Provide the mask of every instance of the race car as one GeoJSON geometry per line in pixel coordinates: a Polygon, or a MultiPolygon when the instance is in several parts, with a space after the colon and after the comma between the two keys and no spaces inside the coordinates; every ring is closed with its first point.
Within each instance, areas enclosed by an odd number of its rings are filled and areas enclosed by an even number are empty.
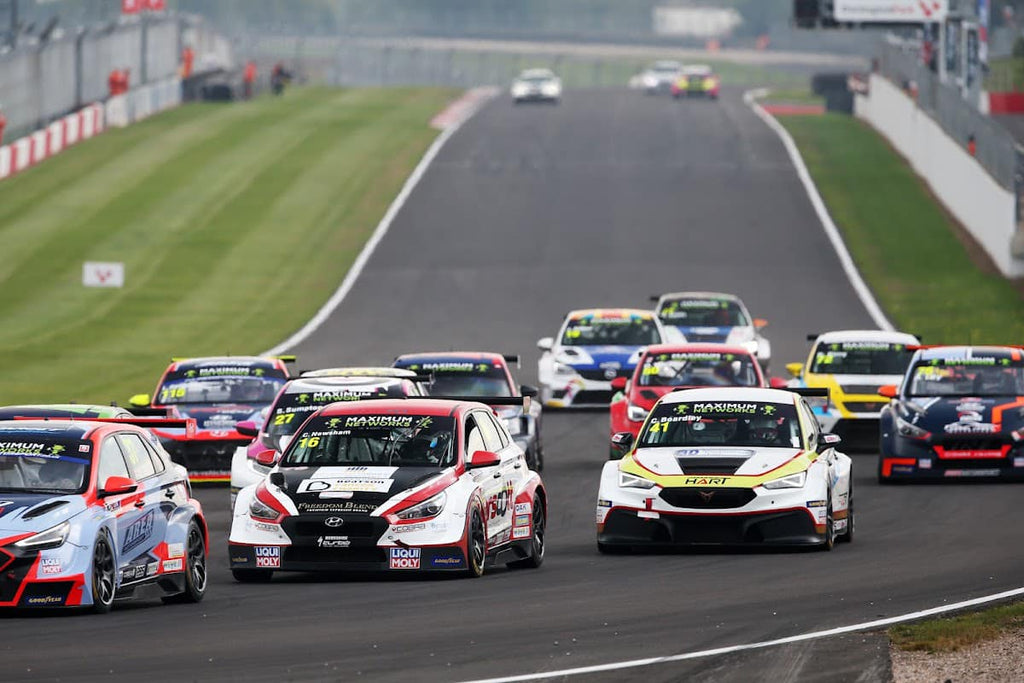
{"type": "Polygon", "coordinates": [[[510,87],[511,96],[516,104],[524,102],[546,102],[554,104],[558,103],[562,94],[562,82],[550,69],[542,68],[526,69],[518,75],[510,87]]]}
{"type": "Polygon", "coordinates": [[[123,419],[92,420],[29,419],[0,421],[0,607],[86,607],[95,612],[108,612],[117,599],[161,597],[165,602],[199,602],[207,587],[207,525],[199,502],[192,498],[186,470],[172,462],[153,433],[130,423],[188,428],[186,421],[123,419]]]}
{"type": "Polygon", "coordinates": [[[711,292],[675,292],[649,297],[655,304],[655,311],[664,326],[678,330],[690,343],[718,343],[742,346],[756,355],[764,373],[768,372],[771,359],[771,344],[760,332],[768,325],[767,320],[752,317],[743,302],[736,295],[711,292]]]}
{"type": "Polygon", "coordinates": [[[569,312],[562,324],[557,343],[553,337],[542,338],[536,344],[542,352],[538,365],[541,401],[546,406],[559,408],[576,407],[606,407],[614,394],[611,383],[616,377],[630,377],[639,360],[642,347],[654,344],[681,342],[686,341],[676,332],[667,330],[651,311],[635,309],[588,309],[569,312]]]}
{"type": "MultiPolygon", "coordinates": [[[[821,432],[804,398],[793,391],[764,388],[701,388],[668,393],[654,406],[635,442],[629,431],[616,436],[617,442],[631,450],[624,459],[605,463],[601,476],[596,511],[598,550],[607,553],[642,547],[701,545],[809,545],[831,550],[835,541],[852,541],[854,529],[851,458],[836,450],[840,437],[821,432]]],[[[826,393],[822,390],[802,390],[806,393],[826,393]]]]}
{"type": "Polygon", "coordinates": [[[708,65],[688,65],[683,68],[671,87],[672,96],[677,99],[685,97],[692,97],[696,96],[705,97],[714,100],[718,98],[721,84],[720,79],[708,65]]]}
{"type": "MultiPolygon", "coordinates": [[[[511,373],[509,363],[519,364],[519,356],[484,352],[433,352],[401,355],[394,361],[395,366],[432,376],[428,391],[430,395],[473,400],[481,396],[516,397],[537,395],[537,389],[528,385],[518,386],[511,373]]],[[[543,446],[541,436],[541,405],[531,401],[529,411],[524,412],[522,404],[501,406],[495,406],[494,410],[525,454],[528,466],[538,472],[543,471],[543,446]]]]}
{"type": "Polygon", "coordinates": [[[174,359],[159,381],[153,396],[142,394],[131,397],[130,404],[142,414],[163,413],[171,417],[195,419],[199,428],[193,438],[186,436],[182,430],[155,429],[172,460],[186,466],[193,482],[212,483],[226,483],[230,481],[232,458],[237,448],[248,445],[252,439],[236,431],[236,424],[243,421],[262,423],[263,414],[289,377],[285,363],[295,361],[293,356],[267,358],[248,356],[226,356],[186,359],[174,359]]]}
{"type": "MultiPolygon", "coordinates": [[[[537,568],[543,562],[547,495],[539,475],[526,466],[524,454],[487,404],[475,402],[412,398],[336,403],[317,411],[305,422],[265,481],[240,491],[234,510],[229,540],[229,561],[234,576],[239,582],[267,581],[275,571],[451,571],[479,577],[489,565],[537,568]]],[[[275,456],[269,452],[263,464],[270,464],[275,456]]],[[[488,404],[500,402],[496,397],[487,397],[488,404]]]]}
{"type": "Polygon", "coordinates": [[[0,421],[12,419],[16,417],[60,418],[84,419],[99,418],[124,418],[129,419],[135,416],[131,412],[121,407],[108,405],[68,404],[36,404],[32,405],[20,405],[0,407],[0,421]]]}
{"type": "MultiPolygon", "coordinates": [[[[279,455],[305,420],[315,411],[330,403],[380,398],[397,398],[422,395],[415,373],[408,372],[408,377],[382,377],[362,374],[313,376],[305,374],[286,383],[269,409],[265,418],[261,423],[245,421],[236,424],[236,430],[242,435],[253,439],[248,445],[237,448],[232,459],[230,489],[232,508],[238,492],[244,487],[261,482],[272,468],[257,461],[259,454],[271,449],[279,455]]],[[[385,372],[391,368],[382,368],[384,376],[392,373],[385,372]]]]}
{"type": "Polygon", "coordinates": [[[823,387],[829,389],[829,401],[810,401],[818,422],[824,431],[839,434],[847,444],[869,444],[873,447],[878,438],[879,415],[889,400],[877,394],[882,385],[899,383],[908,366],[912,353],[908,348],[920,343],[917,337],[911,334],[873,330],[851,330],[808,335],[808,340],[814,342],[805,363],[790,363],[785,367],[793,377],[789,385],[796,387],[823,387]]]}
{"type": "Polygon", "coordinates": [[[662,93],[666,94],[671,92],[672,86],[679,77],[682,69],[682,64],[674,60],[660,60],[649,65],[639,76],[639,82],[647,94],[652,95],[662,93]]]}
{"type": "Polygon", "coordinates": [[[1024,351],[1019,347],[985,346],[940,346],[916,348],[901,386],[888,385],[881,388],[881,395],[893,399],[881,412],[878,478],[881,483],[920,480],[946,480],[968,478],[1024,480],[1024,351]]]}
{"type": "MultiPolygon", "coordinates": [[[[636,438],[650,410],[662,396],[677,389],[713,386],[763,387],[768,385],[755,357],[744,347],[715,344],[681,344],[677,345],[656,345],[645,348],[631,379],[618,377],[612,381],[612,388],[619,392],[613,397],[610,408],[610,438],[619,433],[628,432],[636,438]]],[[[624,454],[612,444],[610,454],[611,459],[620,458],[624,454]]]]}

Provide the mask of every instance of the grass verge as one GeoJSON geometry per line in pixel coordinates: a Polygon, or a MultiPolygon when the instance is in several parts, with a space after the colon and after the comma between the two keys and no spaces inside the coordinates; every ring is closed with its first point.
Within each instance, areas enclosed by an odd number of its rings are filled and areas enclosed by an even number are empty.
{"type": "Polygon", "coordinates": [[[816,94],[805,88],[773,88],[766,97],[761,100],[762,104],[786,104],[809,105],[825,105],[825,98],[816,94]]]}
{"type": "Polygon", "coordinates": [[[307,321],[335,289],[413,167],[437,134],[427,123],[456,93],[446,89],[295,90],[284,97],[231,105],[189,105],[126,129],[108,132],[0,185],[0,232],[5,258],[0,261],[0,403],[125,400],[132,393],[149,391],[171,356],[259,352],[276,344],[307,321]],[[127,285],[122,289],[86,289],[80,284],[83,261],[124,261],[127,285]]]}
{"type": "Polygon", "coordinates": [[[1024,627],[1024,601],[977,612],[969,613],[950,617],[894,626],[889,631],[890,640],[901,650],[934,653],[954,652],[982,642],[997,638],[1007,631],[1024,627]]]}
{"type": "Polygon", "coordinates": [[[904,160],[867,124],[839,113],[820,116],[782,116],[778,118],[792,135],[860,271],[895,326],[922,335],[926,343],[1019,343],[1024,337],[1024,299],[1014,284],[992,269],[985,269],[969,256],[957,235],[958,228],[904,160]]]}

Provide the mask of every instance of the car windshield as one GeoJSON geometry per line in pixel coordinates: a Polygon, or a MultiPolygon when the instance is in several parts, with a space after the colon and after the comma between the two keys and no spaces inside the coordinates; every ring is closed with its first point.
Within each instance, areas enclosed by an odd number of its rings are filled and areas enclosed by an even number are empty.
{"type": "Polygon", "coordinates": [[[88,441],[44,432],[13,429],[0,431],[0,492],[34,492],[60,494],[83,493],[87,489],[93,445],[88,441]]]}
{"type": "Polygon", "coordinates": [[[265,425],[266,435],[279,437],[293,435],[306,419],[311,414],[325,405],[336,402],[345,402],[381,398],[401,398],[405,396],[402,380],[391,380],[369,383],[364,380],[353,379],[349,381],[338,380],[315,387],[311,385],[303,385],[305,390],[288,390],[280,395],[270,410],[265,425]]]}
{"type": "Polygon", "coordinates": [[[997,396],[1024,396],[1024,361],[1013,361],[1009,358],[975,357],[970,359],[940,359],[936,361],[928,360],[916,365],[911,372],[908,396],[969,396],[974,397],[997,396]]]}
{"type": "Polygon", "coordinates": [[[221,377],[187,378],[165,380],[158,390],[155,402],[160,405],[183,404],[268,403],[274,399],[279,389],[285,382],[284,378],[226,376],[221,377]]]}
{"type": "Polygon", "coordinates": [[[676,300],[666,301],[658,311],[658,316],[664,322],[671,325],[683,327],[726,327],[747,326],[751,324],[743,309],[737,301],[724,299],[700,298],[688,298],[676,300]]]}
{"type": "Polygon", "coordinates": [[[752,356],[715,352],[676,352],[672,353],[649,354],[644,357],[639,379],[639,386],[668,386],[672,387],[687,386],[745,386],[752,387],[760,385],[752,356]]]}
{"type": "Polygon", "coordinates": [[[593,346],[600,345],[643,346],[662,342],[660,332],[653,318],[640,316],[614,317],[604,318],[588,315],[570,320],[564,331],[561,342],[562,346],[593,346]]]}
{"type": "Polygon", "coordinates": [[[448,467],[456,464],[457,452],[453,447],[455,422],[452,417],[376,414],[367,413],[358,415],[327,416],[321,415],[313,417],[293,439],[282,461],[283,467],[335,466],[354,465],[404,467],[448,467]]]}
{"type": "Polygon", "coordinates": [[[801,448],[801,432],[795,406],[791,404],[760,402],[695,401],[682,403],[660,403],[655,407],[640,436],[639,445],[643,447],[725,446],[801,448]]]}
{"type": "Polygon", "coordinates": [[[821,374],[888,375],[901,375],[906,371],[913,353],[907,350],[905,345],[881,342],[820,343],[814,352],[811,372],[821,374]]]}

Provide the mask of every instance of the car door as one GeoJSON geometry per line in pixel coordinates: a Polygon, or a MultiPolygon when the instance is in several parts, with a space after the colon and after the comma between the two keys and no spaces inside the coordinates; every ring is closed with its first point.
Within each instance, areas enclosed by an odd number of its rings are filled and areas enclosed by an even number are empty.
{"type": "MultiPolygon", "coordinates": [[[[124,569],[128,558],[123,550],[127,531],[140,522],[143,510],[142,498],[138,491],[129,493],[105,497],[101,501],[104,508],[111,515],[109,524],[116,550],[119,574],[124,578],[124,569]]],[[[109,477],[133,478],[116,436],[111,435],[104,438],[100,447],[99,460],[97,471],[97,487],[100,491],[109,477]]]]}
{"type": "Polygon", "coordinates": [[[499,455],[500,462],[492,476],[496,486],[493,496],[488,505],[489,528],[497,544],[503,543],[510,539],[514,512],[517,473],[523,468],[523,459],[519,450],[503,439],[492,412],[476,411],[474,415],[482,436],[485,449],[499,455]]]}
{"type": "Polygon", "coordinates": [[[139,483],[139,498],[135,504],[139,511],[138,518],[126,528],[123,536],[122,555],[125,562],[139,568],[158,560],[153,551],[166,537],[168,519],[175,506],[168,498],[150,452],[140,435],[132,432],[119,432],[117,438],[132,477],[139,483]]]}
{"type": "MultiPolygon", "coordinates": [[[[483,495],[485,504],[484,515],[488,541],[488,548],[500,543],[501,524],[498,503],[503,483],[501,477],[501,463],[497,465],[475,469],[470,471],[471,476],[483,495]]],[[[467,459],[471,457],[475,452],[488,450],[484,440],[484,433],[479,424],[480,411],[473,411],[466,416],[464,423],[464,452],[467,459]]]]}

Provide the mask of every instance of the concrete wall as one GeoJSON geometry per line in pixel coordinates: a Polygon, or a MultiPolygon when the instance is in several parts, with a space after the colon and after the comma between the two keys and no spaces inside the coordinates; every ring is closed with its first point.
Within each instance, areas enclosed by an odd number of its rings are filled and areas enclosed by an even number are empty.
{"type": "Polygon", "coordinates": [[[998,184],[992,177],[967,151],[965,147],[946,134],[938,124],[919,108],[911,97],[891,82],[880,75],[871,74],[869,94],[856,96],[855,115],[871,124],[904,156],[951,213],[959,220],[989,255],[1003,274],[1009,277],[1024,277],[1024,261],[1011,257],[1011,244],[1015,231],[1015,195],[998,184]]]}

